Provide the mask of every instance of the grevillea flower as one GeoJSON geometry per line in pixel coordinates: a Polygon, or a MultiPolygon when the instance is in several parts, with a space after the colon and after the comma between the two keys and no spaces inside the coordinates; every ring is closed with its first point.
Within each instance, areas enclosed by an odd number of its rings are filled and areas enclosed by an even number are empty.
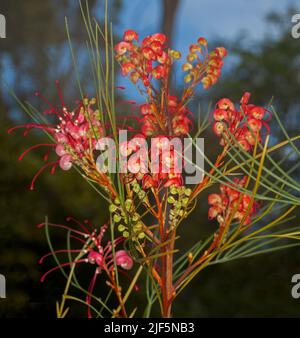
{"type": "Polygon", "coordinates": [[[146,136],[156,136],[161,135],[164,130],[168,130],[169,132],[167,136],[185,136],[191,131],[192,123],[191,117],[192,113],[188,110],[186,106],[182,106],[176,96],[168,96],[166,108],[166,112],[168,116],[170,121],[165,120],[165,121],[161,119],[161,112],[159,112],[154,104],[143,104],[140,108],[142,116],[143,116],[140,121],[141,125],[141,129],[142,133],[146,136]]]}
{"type": "Polygon", "coordinates": [[[268,132],[269,128],[267,120],[263,120],[266,116],[270,117],[268,110],[262,107],[251,104],[247,104],[250,98],[250,93],[246,92],[243,96],[240,103],[240,110],[236,110],[234,103],[225,97],[217,102],[215,111],[212,113],[215,121],[213,129],[216,135],[221,139],[219,143],[223,146],[227,145],[234,136],[236,140],[245,151],[250,151],[255,144],[256,140],[261,141],[262,137],[261,132],[264,126],[268,132]]]}
{"type": "MultiPolygon", "coordinates": [[[[224,185],[220,185],[221,194],[210,194],[208,198],[208,202],[211,206],[208,211],[209,219],[216,219],[221,225],[228,220],[231,216],[232,212],[235,212],[232,219],[235,221],[243,221],[243,225],[249,224],[253,215],[256,211],[258,206],[257,202],[251,203],[251,198],[249,195],[240,192],[233,188],[224,185]]],[[[248,177],[244,177],[241,179],[234,178],[234,183],[240,187],[244,187],[248,177]]]]}
{"type": "Polygon", "coordinates": [[[158,80],[163,79],[168,74],[169,68],[175,59],[179,58],[180,54],[176,51],[170,50],[166,45],[167,39],[164,34],[158,33],[147,36],[140,44],[137,43],[139,39],[137,33],[132,30],[127,30],[124,34],[122,41],[115,45],[116,59],[120,62],[123,76],[129,75],[132,82],[137,83],[140,79],[145,87],[149,87],[153,78],[158,80]]]}
{"type": "Polygon", "coordinates": [[[125,250],[118,250],[115,254],[115,258],[117,266],[119,266],[126,270],[131,270],[131,269],[133,266],[133,261],[132,259],[125,250]]]}
{"type": "MultiPolygon", "coordinates": [[[[98,229],[88,221],[85,221],[84,224],[77,220],[71,217],[68,217],[67,221],[72,221],[80,228],[78,229],[64,225],[48,223],[46,225],[54,228],[65,229],[71,233],[71,238],[82,245],[81,249],[57,250],[43,256],[39,261],[41,265],[46,258],[55,254],[77,254],[77,258],[73,261],[60,264],[46,272],[41,278],[41,282],[44,282],[45,278],[51,273],[64,267],[85,263],[94,266],[94,273],[88,289],[89,295],[85,298],[88,305],[88,317],[91,317],[90,305],[91,303],[91,296],[97,281],[97,276],[103,272],[105,272],[111,284],[114,284],[114,276],[115,264],[122,269],[120,271],[122,274],[122,270],[131,270],[133,266],[133,258],[123,249],[117,250],[117,246],[123,242],[124,237],[118,237],[113,242],[108,241],[103,245],[103,238],[107,229],[107,225],[103,225],[98,229]]],[[[38,225],[38,227],[42,227],[46,224],[44,223],[38,225]]]]}
{"type": "Polygon", "coordinates": [[[213,51],[209,53],[207,48],[208,44],[205,38],[200,37],[197,42],[197,44],[192,44],[190,47],[190,52],[187,57],[187,62],[183,65],[182,69],[188,73],[185,77],[185,82],[190,83],[194,86],[201,82],[206,90],[216,83],[221,74],[221,70],[223,66],[223,58],[226,57],[227,53],[226,49],[223,47],[216,47],[213,51]]]}
{"type": "MultiPolygon", "coordinates": [[[[31,129],[41,129],[51,135],[54,142],[49,144],[39,144],[29,148],[20,155],[19,160],[22,160],[27,153],[32,150],[43,147],[52,149],[54,148],[55,152],[59,159],[53,162],[46,163],[37,173],[33,179],[30,188],[34,190],[34,184],[38,176],[47,168],[51,168],[51,173],[54,173],[57,166],[66,171],[71,169],[72,165],[76,164],[84,170],[88,169],[86,165],[92,153],[96,148],[98,138],[103,137],[103,127],[100,122],[99,111],[94,108],[96,101],[95,99],[90,100],[86,99],[82,102],[78,103],[75,109],[71,110],[67,108],[63,100],[60,88],[58,82],[56,82],[62,107],[55,107],[39,93],[35,94],[45,101],[49,108],[43,112],[47,115],[54,115],[57,120],[57,124],[48,124],[30,123],[12,128],[8,132],[10,133],[17,129],[21,128],[25,129],[24,136],[26,136],[31,129]]],[[[44,158],[47,162],[51,151],[47,151],[44,158]]],[[[90,167],[88,172],[91,172],[90,167]]]]}
{"type": "Polygon", "coordinates": [[[152,140],[150,149],[148,150],[147,144],[143,135],[138,134],[129,141],[125,142],[120,145],[120,155],[128,161],[125,164],[129,172],[129,176],[134,176],[135,179],[142,182],[143,189],[148,189],[152,187],[159,187],[180,186],[183,184],[182,171],[182,156],[175,150],[174,146],[167,137],[161,135],[156,137],[152,140]]]}

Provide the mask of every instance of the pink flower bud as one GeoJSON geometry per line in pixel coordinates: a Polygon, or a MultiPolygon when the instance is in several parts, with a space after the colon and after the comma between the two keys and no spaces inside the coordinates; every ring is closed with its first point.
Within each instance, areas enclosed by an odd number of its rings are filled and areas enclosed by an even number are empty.
{"type": "Polygon", "coordinates": [[[133,266],[133,261],[131,257],[129,256],[125,250],[120,250],[115,253],[116,264],[126,270],[130,270],[133,266]]]}
{"type": "Polygon", "coordinates": [[[94,264],[96,263],[98,266],[102,266],[104,261],[103,255],[102,255],[99,253],[95,251],[91,251],[88,256],[89,263],[94,264]]]}
{"type": "Polygon", "coordinates": [[[61,133],[56,133],[54,137],[56,138],[54,139],[58,142],[56,143],[66,143],[68,142],[68,138],[63,134],[61,133]]]}
{"type": "Polygon", "coordinates": [[[62,156],[66,154],[67,154],[67,153],[64,146],[62,144],[58,144],[56,147],[56,151],[55,149],[57,155],[61,157],[62,156]]]}
{"type": "Polygon", "coordinates": [[[70,170],[72,166],[72,157],[69,155],[65,155],[61,157],[59,164],[61,168],[62,169],[66,171],[70,170]]]}

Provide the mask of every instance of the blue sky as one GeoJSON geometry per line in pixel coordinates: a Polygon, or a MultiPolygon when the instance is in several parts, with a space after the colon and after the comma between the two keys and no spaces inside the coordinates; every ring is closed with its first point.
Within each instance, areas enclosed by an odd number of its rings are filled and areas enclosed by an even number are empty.
{"type": "MultiPolygon", "coordinates": [[[[247,43],[262,39],[266,33],[270,32],[265,20],[266,15],[272,11],[276,11],[280,13],[285,13],[286,9],[291,6],[298,7],[300,12],[300,5],[299,0],[190,0],[182,0],[177,15],[173,43],[173,47],[181,51],[185,55],[189,45],[195,41],[200,36],[204,36],[210,41],[214,40],[225,41],[233,39],[237,37],[239,33],[243,32],[247,43]]],[[[141,38],[149,34],[159,31],[161,16],[161,0],[124,0],[123,8],[120,19],[120,23],[117,27],[117,31],[121,34],[126,29],[134,29],[139,32],[141,38]]],[[[128,90],[128,94],[136,99],[139,99],[131,85],[126,79],[120,79],[120,84],[125,85],[128,90]]],[[[291,18],[287,17],[287,22],[291,22],[291,18]]]]}
{"type": "MultiPolygon", "coordinates": [[[[245,30],[250,39],[256,39],[262,36],[267,29],[264,18],[272,10],[284,12],[287,7],[294,5],[300,7],[299,0],[200,0],[181,0],[181,4],[178,11],[175,30],[175,44],[177,48],[188,45],[190,40],[194,40],[200,35],[206,36],[208,39],[219,38],[227,39],[235,37],[240,30],[245,30]]],[[[122,12],[119,29],[133,28],[145,35],[158,30],[159,26],[161,9],[160,0],[124,0],[124,6],[122,12]]]]}

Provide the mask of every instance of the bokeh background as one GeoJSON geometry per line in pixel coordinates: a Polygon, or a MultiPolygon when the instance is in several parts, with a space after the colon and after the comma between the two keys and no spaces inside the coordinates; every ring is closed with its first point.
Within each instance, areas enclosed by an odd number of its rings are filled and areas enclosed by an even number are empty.
{"type": "MultiPolygon", "coordinates": [[[[110,15],[116,39],[128,28],[135,29],[143,36],[159,31],[167,34],[173,47],[179,49],[185,55],[189,45],[200,36],[207,37],[211,46],[222,45],[228,49],[229,53],[223,75],[217,86],[207,92],[201,91],[194,101],[206,109],[209,101],[214,102],[223,95],[238,101],[244,91],[251,91],[256,104],[267,104],[272,97],[277,110],[291,134],[299,132],[300,120],[300,39],[293,39],[291,35],[291,16],[300,12],[297,0],[284,1],[272,0],[109,0],[110,15]]],[[[107,216],[103,203],[76,172],[66,173],[59,171],[54,175],[45,174],[38,178],[36,191],[29,191],[28,187],[33,176],[42,163],[41,152],[33,152],[20,163],[17,159],[19,154],[28,147],[45,138],[41,135],[33,133],[24,139],[21,132],[8,136],[6,130],[16,124],[26,122],[28,118],[10,96],[6,87],[2,85],[0,98],[0,273],[7,277],[7,299],[0,299],[0,317],[18,317],[39,318],[55,316],[55,300],[60,297],[64,280],[58,271],[42,285],[39,281],[42,272],[54,264],[50,259],[49,266],[38,266],[38,258],[48,250],[44,233],[35,227],[47,216],[54,222],[64,222],[67,216],[72,215],[79,219],[88,218],[100,225],[107,216]]],[[[0,39],[0,75],[20,99],[31,101],[42,110],[45,105],[34,97],[34,91],[39,90],[51,100],[56,101],[55,80],[59,79],[68,102],[72,103],[79,97],[65,31],[64,16],[68,17],[72,39],[77,54],[82,80],[88,91],[90,80],[88,76],[84,76],[88,60],[85,48],[85,32],[77,0],[0,0],[0,13],[7,17],[7,39],[0,39]]],[[[185,317],[296,316],[300,316],[300,300],[293,299],[290,294],[292,274],[300,273],[300,249],[289,250],[209,267],[191,283],[190,287],[179,297],[173,315],[185,317]]],[[[207,220],[207,204],[205,197],[184,229],[185,245],[192,245],[194,236],[202,236],[215,225],[207,220]]],[[[88,0],[89,6],[95,17],[102,21],[104,16],[103,1],[88,0]]],[[[118,82],[126,87],[121,99],[140,99],[130,84],[118,75],[118,82]]],[[[62,233],[56,232],[52,237],[58,247],[64,247],[65,239],[62,233]]],[[[217,146],[207,135],[206,152],[217,152],[217,146]]],[[[181,73],[177,69],[174,81],[174,90],[180,90],[181,73]]],[[[86,315],[79,306],[71,315],[76,316],[86,315]]]]}

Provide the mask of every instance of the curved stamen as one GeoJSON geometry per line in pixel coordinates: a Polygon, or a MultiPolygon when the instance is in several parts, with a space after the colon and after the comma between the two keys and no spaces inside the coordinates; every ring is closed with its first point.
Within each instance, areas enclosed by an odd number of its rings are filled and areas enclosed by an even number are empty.
{"type": "Polygon", "coordinates": [[[93,234],[80,222],[71,216],[69,216],[68,218],[67,216],[67,221],[72,221],[78,225],[80,227],[86,232],[86,235],[87,233],[92,240],[94,238],[96,241],[96,245],[100,245],[99,244],[97,240],[93,234]]]}
{"type": "Polygon", "coordinates": [[[94,274],[93,278],[92,278],[88,288],[88,295],[86,297],[86,302],[88,306],[88,318],[92,319],[90,304],[91,306],[91,295],[94,289],[97,277],[99,273],[98,272],[98,268],[97,268],[95,273],[94,274]]]}
{"type": "Polygon", "coordinates": [[[29,124],[19,125],[9,129],[7,132],[9,134],[10,134],[14,131],[18,129],[22,129],[25,128],[30,130],[34,128],[42,129],[49,132],[54,132],[55,125],[46,125],[35,123],[27,123],[29,124]]]}
{"type": "Polygon", "coordinates": [[[38,262],[39,264],[43,264],[44,260],[48,257],[53,256],[53,254],[66,253],[74,253],[84,251],[79,249],[75,250],[76,249],[72,250],[69,250],[63,249],[61,250],[56,250],[52,252],[50,252],[41,257],[38,262]]]}
{"type": "Polygon", "coordinates": [[[52,166],[52,167],[58,164],[59,162],[60,161],[57,161],[49,163],[46,164],[41,168],[40,169],[35,175],[33,178],[33,179],[30,186],[30,190],[34,190],[34,186],[35,182],[40,174],[48,167],[52,166]]]}
{"type": "Polygon", "coordinates": [[[32,150],[42,147],[54,147],[57,145],[53,144],[38,144],[36,145],[35,145],[31,147],[26,150],[19,156],[18,160],[20,161],[24,158],[26,154],[30,152],[32,150]]]}
{"type": "MultiPolygon", "coordinates": [[[[47,222],[47,226],[51,226],[52,227],[64,229],[75,233],[84,237],[86,237],[88,236],[84,233],[80,231],[74,229],[70,227],[64,225],[49,223],[48,224],[47,222]]],[[[39,228],[41,228],[46,225],[46,223],[41,223],[36,226],[39,228]]],[[[85,241],[82,242],[86,243],[85,241]]]]}
{"type": "Polygon", "coordinates": [[[87,260],[85,259],[82,259],[78,260],[71,262],[60,264],[57,266],[53,268],[48,271],[41,277],[40,281],[43,282],[44,282],[46,277],[51,273],[55,271],[64,267],[74,265],[72,264],[85,263],[83,262],[87,263],[87,260]]]}
{"type": "Polygon", "coordinates": [[[55,83],[57,90],[60,100],[62,108],[66,107],[65,106],[65,104],[63,98],[62,91],[60,85],[59,80],[56,80],[55,83]]]}

